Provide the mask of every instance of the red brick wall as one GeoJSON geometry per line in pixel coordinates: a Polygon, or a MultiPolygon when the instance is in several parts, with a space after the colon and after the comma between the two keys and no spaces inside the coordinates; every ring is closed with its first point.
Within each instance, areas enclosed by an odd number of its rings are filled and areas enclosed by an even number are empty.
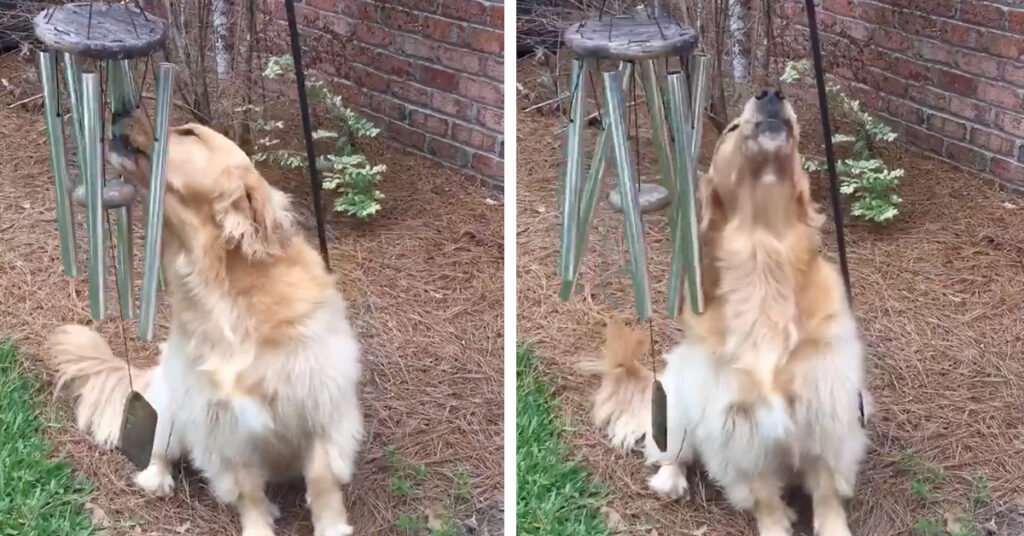
{"type": "MultiPolygon", "coordinates": [[[[906,143],[964,167],[980,171],[1012,190],[1024,192],[1024,0],[819,0],[818,19],[828,71],[846,81],[857,96],[897,129],[906,143]]],[[[802,1],[788,0],[782,7],[789,24],[784,40],[789,57],[808,57],[806,15],[802,1]]]]}
{"type": "MultiPolygon", "coordinates": [[[[503,184],[503,6],[500,0],[296,0],[296,12],[304,40],[304,56],[311,68],[338,80],[349,105],[359,108],[382,128],[385,135],[396,142],[499,187],[503,184]]],[[[273,0],[274,17],[284,21],[283,0],[273,0]]]]}

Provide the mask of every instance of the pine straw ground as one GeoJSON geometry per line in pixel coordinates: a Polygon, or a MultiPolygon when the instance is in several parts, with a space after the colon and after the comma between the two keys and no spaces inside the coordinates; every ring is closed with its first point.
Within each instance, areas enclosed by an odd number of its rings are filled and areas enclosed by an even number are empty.
{"type": "MultiPolygon", "coordinates": [[[[471,478],[472,499],[460,503],[456,516],[479,529],[477,534],[499,534],[502,526],[502,330],[502,205],[499,194],[479,187],[439,165],[380,143],[368,148],[372,159],[390,167],[382,186],[385,197],[382,214],[366,225],[336,216],[329,221],[331,264],[350,303],[350,318],[364,346],[363,401],[368,432],[355,481],[344,489],[352,521],[359,534],[395,534],[394,522],[402,512],[421,517],[427,507],[453,496],[453,475],[462,467],[471,478]],[[426,464],[427,477],[414,483],[414,497],[405,499],[391,492],[390,479],[394,472],[384,451],[393,448],[406,463],[426,464]]],[[[77,322],[98,327],[122,356],[117,320],[96,323],[89,320],[87,282],[65,278],[61,270],[54,214],[53,188],[41,111],[37,105],[8,108],[8,104],[39,92],[31,87],[16,97],[4,94],[0,124],[0,337],[16,337],[29,367],[39,371],[41,345],[46,335],[60,323],[77,322]]],[[[130,534],[219,536],[238,532],[234,510],[216,505],[202,479],[191,475],[170,499],[149,499],[130,486],[133,469],[122,455],[100,451],[72,426],[53,429],[55,443],[97,487],[91,501],[102,513],[99,520],[111,536],[130,534]]],[[[279,534],[305,535],[313,533],[299,486],[272,486],[272,498],[281,505],[284,517],[278,524],[279,534]]],[[[316,242],[307,180],[303,174],[284,175],[267,170],[270,182],[293,193],[307,237],[316,242]]],[[[131,354],[138,364],[153,358],[156,345],[135,342],[136,322],[125,322],[131,354]]],[[[11,56],[1,59],[2,75],[13,84],[28,84],[11,56]]],[[[57,422],[73,422],[73,417],[60,410],[64,403],[51,406],[57,422]]],[[[166,334],[167,309],[159,312],[160,334],[166,334]]]]}
{"type": "MultiPolygon", "coordinates": [[[[1024,366],[1024,206],[976,176],[945,163],[897,150],[891,155],[895,164],[906,168],[908,174],[898,193],[904,200],[898,220],[883,228],[848,222],[847,235],[855,309],[866,345],[871,390],[879,408],[868,429],[872,445],[850,510],[854,534],[869,536],[908,535],[919,519],[929,517],[944,525],[943,514],[968,504],[972,477],[983,475],[991,480],[992,503],[977,513],[977,523],[1005,536],[1024,534],[1018,513],[1024,505],[1024,366]],[[901,457],[908,451],[922,464],[945,469],[946,479],[927,502],[910,495],[910,483],[915,473],[901,457]]],[[[702,480],[694,501],[682,506],[657,500],[645,487],[650,471],[637,455],[613,451],[590,422],[588,402],[597,382],[577,375],[573,365],[600,351],[605,317],[634,314],[620,217],[603,204],[596,214],[580,278],[582,290],[567,304],[559,301],[556,270],[559,245],[559,169],[563,156],[563,121],[531,112],[518,115],[517,226],[518,340],[531,342],[562,397],[562,409],[570,421],[573,450],[612,491],[608,506],[621,515],[631,534],[688,534],[707,525],[706,535],[727,536],[754,534],[751,519],[730,509],[716,488],[702,480]]],[[[668,244],[665,218],[660,214],[645,217],[656,315],[653,323],[658,356],[681,338],[680,328],[663,314],[668,244]]],[[[815,154],[822,152],[815,105],[798,110],[806,126],[803,150],[815,154]]],[[[829,223],[824,231],[826,255],[834,256],[834,235],[829,223]]],[[[533,66],[520,66],[519,82],[527,85],[536,75],[533,66]]],[[[655,176],[653,151],[645,155],[645,177],[655,176]]],[[[706,126],[705,161],[717,135],[706,126]]],[[[828,193],[819,187],[814,197],[825,204],[828,193]]]]}

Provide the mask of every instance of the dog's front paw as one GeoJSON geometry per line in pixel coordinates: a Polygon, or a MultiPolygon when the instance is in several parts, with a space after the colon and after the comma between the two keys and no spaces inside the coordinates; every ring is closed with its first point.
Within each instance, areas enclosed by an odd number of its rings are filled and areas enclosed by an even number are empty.
{"type": "Polygon", "coordinates": [[[254,524],[253,526],[243,527],[241,536],[274,536],[273,528],[269,525],[265,524],[254,524]]]}
{"type": "Polygon", "coordinates": [[[668,499],[675,500],[680,499],[685,500],[689,495],[689,488],[685,473],[679,465],[675,463],[662,465],[656,474],[649,479],[649,487],[657,494],[668,499]]]}
{"type": "Polygon", "coordinates": [[[826,520],[817,520],[815,524],[815,532],[816,536],[852,536],[852,534],[848,527],[846,522],[842,519],[831,518],[826,520]]]}
{"type": "Polygon", "coordinates": [[[326,527],[317,526],[315,529],[315,536],[350,536],[354,534],[354,530],[352,526],[346,523],[341,523],[326,527]]]}
{"type": "Polygon", "coordinates": [[[149,465],[146,469],[138,473],[135,478],[135,484],[149,494],[157,496],[166,497],[172,494],[174,487],[174,481],[169,468],[161,464],[154,463],[149,465]]]}

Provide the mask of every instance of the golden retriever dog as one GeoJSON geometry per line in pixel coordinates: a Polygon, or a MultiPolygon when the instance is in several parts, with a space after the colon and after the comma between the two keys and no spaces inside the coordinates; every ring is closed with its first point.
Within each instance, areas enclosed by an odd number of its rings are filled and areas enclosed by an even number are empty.
{"type": "MultiPolygon", "coordinates": [[[[264,483],[303,476],[316,536],[352,535],[340,485],[350,482],[364,430],[357,392],[360,374],[359,343],[347,319],[346,304],[319,256],[294,229],[287,196],[267,183],[238,145],[205,126],[190,124],[168,130],[162,270],[171,309],[170,332],[156,367],[135,372],[134,385],[155,408],[159,416],[150,466],[136,476],[136,484],[153,495],[168,495],[173,491],[172,463],[185,455],[206,476],[217,499],[238,508],[243,536],[271,536],[278,510],[264,495],[264,483]]],[[[117,444],[122,411],[130,386],[124,359],[117,358],[99,334],[81,325],[60,326],[49,338],[50,360],[58,372],[58,387],[68,385],[77,397],[77,422],[107,449],[117,444]]],[[[149,122],[136,114],[116,120],[107,158],[125,179],[147,188],[153,136],[149,122]]]]}
{"type": "Polygon", "coordinates": [[[765,92],[747,102],[741,115],[726,128],[717,144],[708,174],[700,179],[700,232],[706,311],[700,315],[683,312],[684,341],[665,355],[666,365],[659,375],[667,400],[667,449],[662,453],[651,438],[652,383],[656,375],[640,365],[649,335],[609,322],[604,361],[584,367],[603,376],[595,397],[594,416],[616,447],[629,448],[643,437],[647,462],[660,466],[648,485],[660,495],[676,500],[689,494],[685,468],[698,457],[734,507],[753,512],[760,536],[790,536],[793,516],[782,497],[785,485],[801,483],[812,497],[815,529],[817,536],[850,536],[843,500],[853,495],[858,466],[866,454],[867,440],[862,424],[871,401],[865,388],[862,347],[841,279],[835,267],[818,253],[822,217],[810,198],[809,181],[798,153],[799,129],[792,108],[779,91],[765,92]]]}

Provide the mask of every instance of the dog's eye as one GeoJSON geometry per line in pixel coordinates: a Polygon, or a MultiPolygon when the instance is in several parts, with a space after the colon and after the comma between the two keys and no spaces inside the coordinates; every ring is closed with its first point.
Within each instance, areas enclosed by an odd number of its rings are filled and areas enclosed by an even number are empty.
{"type": "Polygon", "coordinates": [[[740,123],[734,123],[727,128],[724,133],[727,134],[732,132],[738,129],[740,125],[738,124],[740,123]]]}
{"type": "Polygon", "coordinates": [[[192,128],[188,127],[178,127],[175,132],[180,135],[198,137],[198,135],[192,128]]]}

